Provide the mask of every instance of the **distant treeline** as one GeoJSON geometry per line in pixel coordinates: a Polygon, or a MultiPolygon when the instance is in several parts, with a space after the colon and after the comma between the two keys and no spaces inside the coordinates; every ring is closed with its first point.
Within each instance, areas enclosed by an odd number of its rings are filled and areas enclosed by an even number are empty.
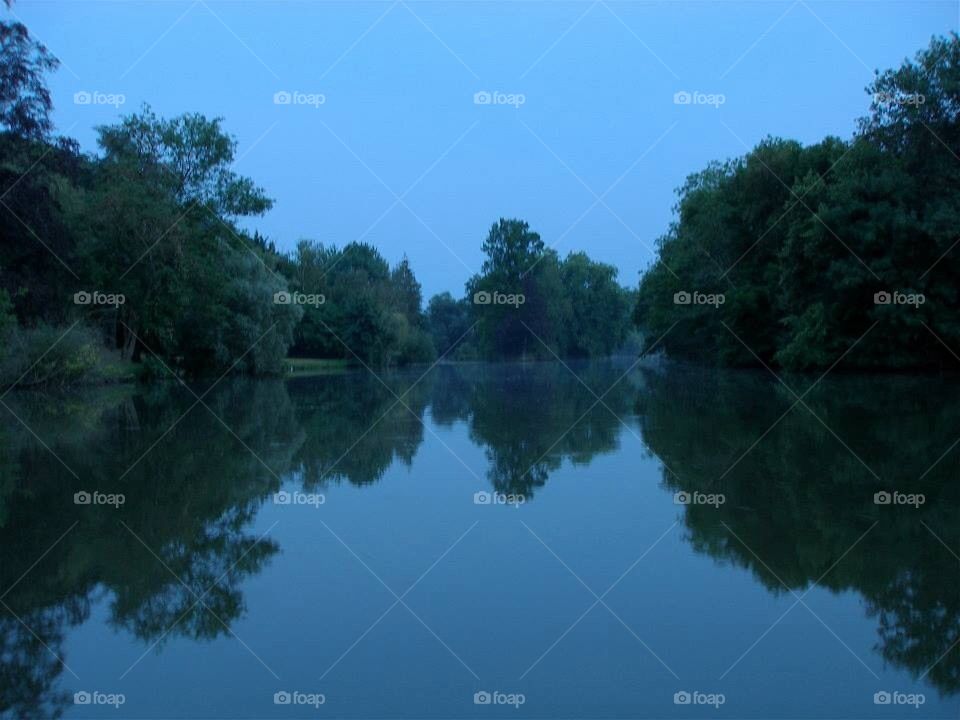
{"type": "Polygon", "coordinates": [[[635,319],[670,355],[737,366],[766,364],[792,369],[828,368],[843,357],[842,366],[867,369],[960,368],[960,244],[960,41],[955,34],[933,39],[929,47],[897,69],[879,73],[867,90],[872,95],[871,114],[860,120],[857,134],[849,141],[831,137],[806,148],[796,141],[768,138],[740,159],[714,164],[688,178],[678,192],[677,220],[659,241],[659,261],[643,276],[635,319]]]}
{"type": "Polygon", "coordinates": [[[98,154],[82,154],[75,140],[52,137],[51,100],[44,78],[59,62],[18,23],[0,23],[0,265],[0,381],[31,386],[137,376],[143,378],[240,372],[266,374],[282,372],[288,355],[340,359],[377,366],[431,361],[439,357],[486,358],[607,355],[627,339],[634,293],[616,284],[616,270],[577,252],[562,260],[520,221],[504,220],[493,226],[483,246],[487,257],[480,274],[470,279],[464,299],[439,294],[424,309],[421,288],[406,258],[391,268],[375,248],[358,242],[338,247],[305,241],[286,255],[257,233],[243,231],[238,221],[265,213],[274,203],[252,180],[231,171],[237,144],[217,120],[191,113],[167,120],[145,108],[116,124],[98,127],[98,154]]]}
{"type": "Polygon", "coordinates": [[[480,273],[468,280],[465,297],[457,299],[447,292],[432,297],[423,312],[421,288],[406,258],[391,270],[375,248],[354,242],[340,249],[309,241],[300,242],[295,252],[279,261],[279,269],[290,281],[292,301],[303,305],[303,315],[295,329],[291,354],[324,358],[344,358],[377,365],[432,361],[436,358],[485,359],[607,356],[623,345],[630,329],[630,313],[636,295],[617,284],[615,267],[592,261],[583,253],[572,253],[562,260],[523,221],[500,219],[490,230],[482,248],[487,256],[480,273]]]}

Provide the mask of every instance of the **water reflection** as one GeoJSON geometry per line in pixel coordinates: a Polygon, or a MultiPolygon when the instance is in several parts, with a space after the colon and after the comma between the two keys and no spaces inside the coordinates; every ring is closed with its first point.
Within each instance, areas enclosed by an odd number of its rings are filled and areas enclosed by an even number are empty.
{"type": "Polygon", "coordinates": [[[488,462],[487,479],[496,491],[525,495],[529,500],[565,458],[577,464],[587,464],[596,454],[615,451],[622,426],[615,413],[625,414],[630,407],[630,394],[624,391],[626,383],[617,383],[617,389],[598,402],[597,398],[611,386],[620,374],[613,364],[576,364],[575,373],[558,363],[540,365],[518,364],[495,366],[444,367],[436,376],[433,396],[445,398],[441,406],[432,405],[434,416],[440,423],[462,420],[468,424],[471,440],[484,448],[488,462]]]}
{"type": "Polygon", "coordinates": [[[947,695],[960,691],[960,575],[954,549],[960,547],[958,452],[944,455],[960,425],[958,386],[951,381],[908,378],[827,378],[791,409],[796,397],[762,375],[679,368],[625,372],[625,365],[611,362],[573,365],[577,378],[562,364],[442,365],[418,380],[418,372],[394,373],[377,380],[360,373],[272,382],[225,381],[200,404],[184,388],[114,389],[64,399],[12,394],[5,401],[30,429],[10,417],[0,430],[0,710],[14,717],[58,716],[73,699],[57,687],[69,684],[68,630],[88,620],[94,599],[109,597],[109,622],[151,646],[179,636],[203,642],[229,633],[229,625],[244,613],[243,584],[280,550],[274,542],[250,531],[253,517],[283,480],[294,479],[312,492],[334,483],[375,484],[395,462],[411,465],[428,432],[424,427],[453,428],[459,424],[487,456],[486,478],[494,489],[536,497],[563,462],[586,466],[599,454],[616,452],[625,432],[637,433],[662,463],[665,489],[725,493],[725,505],[683,507],[689,543],[718,561],[745,567],[772,593],[800,592],[811,585],[859,592],[878,627],[877,650],[887,662],[913,672],[947,695]],[[874,505],[873,493],[884,488],[925,494],[926,504],[911,510],[874,505]],[[123,493],[128,500],[119,508],[74,505],[73,495],[81,490],[123,493]],[[860,550],[839,564],[854,543],[860,550]]]}
{"type": "Polygon", "coordinates": [[[193,398],[184,392],[157,391],[144,395],[97,394],[68,400],[19,396],[10,408],[49,446],[45,449],[23,425],[4,425],[0,506],[0,584],[5,612],[0,618],[3,651],[0,708],[20,717],[56,716],[71,698],[52,690],[54,680],[63,673],[72,674],[63,640],[66,630],[88,619],[92,597],[101,592],[110,594],[110,624],[152,644],[180,635],[202,641],[222,634],[243,609],[241,585],[279,549],[271,542],[246,531],[264,495],[280,483],[242,444],[254,447],[267,464],[288,465],[290,449],[301,441],[302,433],[294,420],[290,399],[281,383],[238,383],[225,386],[208,404],[190,409],[193,398]],[[120,508],[74,504],[74,493],[86,490],[125,494],[127,500],[120,508]],[[226,421],[238,437],[228,435],[213,412],[226,421]]]}
{"type": "Polygon", "coordinates": [[[857,590],[878,625],[877,650],[887,662],[924,677],[945,695],[960,691],[960,654],[954,646],[960,639],[960,564],[955,553],[960,547],[960,492],[957,453],[943,454],[953,446],[960,423],[957,383],[939,378],[827,378],[792,409],[797,398],[781,386],[753,373],[727,373],[691,368],[675,368],[670,372],[646,374],[648,392],[638,395],[636,407],[643,436],[654,453],[664,461],[663,480],[669,489],[725,493],[726,503],[719,507],[687,505],[685,520],[694,549],[749,570],[773,593],[804,590],[815,583],[834,591],[857,590]],[[874,493],[894,490],[925,495],[925,503],[918,507],[876,505],[874,493]],[[838,562],[855,543],[858,547],[848,562],[838,562]]]}
{"type": "Polygon", "coordinates": [[[612,363],[576,364],[577,376],[560,364],[519,364],[485,365],[439,366],[423,377],[407,373],[385,375],[382,382],[360,374],[293,380],[288,387],[296,405],[296,417],[306,438],[295,454],[293,469],[311,489],[342,480],[358,485],[376,482],[396,460],[409,466],[425,435],[424,418],[428,408],[432,423],[443,428],[460,421],[468,426],[471,441],[484,448],[489,464],[485,475],[495,490],[533,496],[565,457],[576,463],[588,463],[596,453],[615,451],[622,425],[613,412],[623,415],[630,411],[634,395],[626,378],[599,403],[597,399],[624,371],[612,363]]]}

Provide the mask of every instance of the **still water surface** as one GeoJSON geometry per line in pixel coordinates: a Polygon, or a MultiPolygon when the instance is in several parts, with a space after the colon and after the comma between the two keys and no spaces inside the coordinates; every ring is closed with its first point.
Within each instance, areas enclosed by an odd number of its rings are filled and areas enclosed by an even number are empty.
{"type": "Polygon", "coordinates": [[[14,717],[244,718],[248,717],[957,718],[960,713],[960,448],[960,384],[939,378],[829,376],[805,394],[813,378],[785,378],[792,391],[768,375],[683,367],[629,368],[628,361],[585,364],[452,365],[373,376],[362,372],[273,381],[226,380],[214,387],[114,388],[62,399],[13,392],[0,434],[0,715],[14,717]],[[890,504],[876,504],[875,492],[897,493],[890,504]]]}

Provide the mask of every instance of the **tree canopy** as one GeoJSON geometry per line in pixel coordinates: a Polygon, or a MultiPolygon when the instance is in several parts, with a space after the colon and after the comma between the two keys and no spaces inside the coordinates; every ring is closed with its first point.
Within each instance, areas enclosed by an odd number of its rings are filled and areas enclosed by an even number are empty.
{"type": "Polygon", "coordinates": [[[480,272],[467,282],[467,299],[472,301],[472,317],[476,325],[475,346],[479,355],[486,358],[603,356],[611,354],[624,342],[629,328],[629,293],[617,283],[617,270],[612,266],[593,261],[584,253],[571,253],[562,261],[522,219],[500,219],[490,230],[483,246],[486,257],[480,272]]]}
{"type": "Polygon", "coordinates": [[[948,347],[960,348],[960,323],[955,312],[960,265],[956,231],[960,214],[960,41],[954,33],[949,38],[934,38],[929,47],[899,68],[879,73],[867,90],[872,98],[871,111],[850,141],[831,137],[808,147],[792,141],[769,137],[741,158],[711,165],[690,177],[678,192],[677,219],[658,243],[658,262],[643,275],[634,319],[672,355],[731,365],[769,364],[792,369],[828,368],[843,356],[846,366],[870,369],[951,367],[956,362],[948,347]]]}

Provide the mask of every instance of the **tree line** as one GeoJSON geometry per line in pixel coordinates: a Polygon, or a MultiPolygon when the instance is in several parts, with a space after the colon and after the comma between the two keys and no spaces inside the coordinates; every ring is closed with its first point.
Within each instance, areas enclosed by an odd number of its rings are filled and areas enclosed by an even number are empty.
{"type": "Polygon", "coordinates": [[[880,72],[866,89],[872,98],[870,114],[860,120],[852,140],[830,137],[810,146],[771,136],[737,159],[714,163],[689,177],[678,192],[675,221],[658,242],[657,263],[642,276],[634,319],[672,356],[735,366],[767,365],[799,370],[830,367],[842,357],[845,367],[864,369],[926,369],[959,367],[960,317],[956,312],[960,280],[960,42],[956,34],[933,38],[929,46],[899,68],[880,72]]]}
{"type": "Polygon", "coordinates": [[[479,273],[467,280],[465,297],[455,298],[447,291],[431,297],[424,310],[421,287],[405,257],[392,270],[376,249],[364,243],[351,243],[340,249],[302,240],[295,251],[281,260],[280,267],[304,309],[296,329],[290,353],[309,357],[354,359],[365,364],[400,364],[440,359],[498,359],[607,356],[625,344],[630,331],[630,312],[635,294],[618,284],[616,267],[591,260],[585,253],[570,253],[564,260],[520,219],[501,219],[491,227],[482,246],[486,257],[479,273]]]}
{"type": "Polygon", "coordinates": [[[563,260],[520,220],[499,220],[483,244],[487,257],[481,273],[470,279],[463,299],[444,293],[424,304],[420,285],[406,257],[392,268],[376,248],[356,241],[341,247],[305,240],[285,254],[257,232],[247,232],[240,221],[264,215],[274,203],[262,187],[231,169],[238,145],[220,120],[193,113],[161,118],[147,106],[114,124],[97,127],[98,153],[84,154],[73,139],[53,136],[52,101],[44,78],[59,62],[21,23],[0,23],[0,262],[0,379],[27,387],[126,376],[133,367],[141,378],[240,372],[265,375],[284,371],[288,356],[334,359],[379,366],[431,361],[440,357],[489,359],[609,354],[628,337],[632,293],[616,282],[616,269],[575,252],[563,260]]]}
{"type": "Polygon", "coordinates": [[[658,258],[633,291],[619,285],[616,269],[577,251],[563,258],[522,220],[501,218],[486,234],[483,267],[467,281],[463,297],[441,292],[424,303],[421,286],[406,257],[392,267],[375,247],[358,241],[339,246],[304,239],[289,253],[240,223],[268,212],[274,201],[254,181],[231,170],[238,146],[219,119],[192,113],[162,119],[148,107],[97,130],[97,153],[82,153],[76,140],[53,136],[52,101],[44,79],[59,63],[19,22],[0,22],[0,316],[0,381],[28,386],[136,376],[147,378],[242,372],[256,375],[282,373],[290,356],[354,362],[379,367],[447,359],[595,357],[638,346],[640,336],[672,356],[735,366],[764,365],[800,370],[829,367],[842,358],[845,366],[870,369],[955,367],[960,338],[956,307],[960,251],[960,42],[956,34],[937,39],[900,68],[879,73],[871,84],[872,106],[851,140],[829,137],[813,145],[769,137],[742,157],[711,164],[679,187],[676,219],[658,242],[658,258]]]}

